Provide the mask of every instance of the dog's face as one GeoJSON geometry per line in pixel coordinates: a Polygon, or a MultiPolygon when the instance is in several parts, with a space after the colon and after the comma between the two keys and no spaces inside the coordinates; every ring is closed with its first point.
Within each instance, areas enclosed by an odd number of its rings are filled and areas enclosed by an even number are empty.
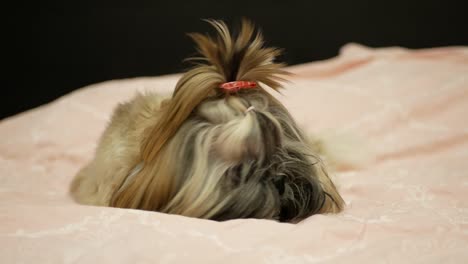
{"type": "Polygon", "coordinates": [[[142,197],[136,208],[210,219],[221,220],[240,218],[263,218],[291,222],[295,222],[317,213],[336,212],[342,208],[342,200],[323,168],[321,160],[311,152],[308,145],[294,121],[284,107],[258,91],[248,91],[241,95],[218,99],[209,99],[201,103],[185,121],[165,147],[161,151],[156,162],[150,165],[145,164],[146,169],[139,177],[147,180],[144,184],[139,183],[143,188],[132,189],[132,187],[125,189],[116,196],[113,205],[120,207],[129,207],[126,198],[142,197]]]}

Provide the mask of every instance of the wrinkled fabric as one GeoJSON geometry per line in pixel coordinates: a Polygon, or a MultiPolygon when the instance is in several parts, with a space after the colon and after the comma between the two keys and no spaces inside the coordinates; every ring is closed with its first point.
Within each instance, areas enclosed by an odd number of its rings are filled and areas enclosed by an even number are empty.
{"type": "Polygon", "coordinates": [[[0,263],[397,263],[466,263],[468,256],[468,47],[452,47],[417,50],[398,48],[373,49],[354,44],[347,44],[334,59],[289,67],[294,74],[280,98],[308,133],[353,135],[364,143],[347,150],[350,158],[368,151],[370,158],[360,160],[359,167],[348,167],[334,173],[334,178],[347,205],[343,213],[336,215],[315,215],[296,225],[264,220],[247,219],[218,222],[144,211],[77,205],[68,195],[68,186],[80,167],[92,159],[97,142],[117,104],[129,99],[138,91],[170,92],[181,75],[173,75],[109,81],[85,87],[48,104],[3,120],[0,124],[0,263]]]}

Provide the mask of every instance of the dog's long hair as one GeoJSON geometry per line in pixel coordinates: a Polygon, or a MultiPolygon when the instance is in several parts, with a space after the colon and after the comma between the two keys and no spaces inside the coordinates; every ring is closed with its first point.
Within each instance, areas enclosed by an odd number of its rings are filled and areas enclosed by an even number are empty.
{"type": "Polygon", "coordinates": [[[306,139],[285,107],[263,87],[268,87],[278,91],[286,73],[275,59],[281,52],[277,49],[264,47],[262,36],[249,21],[244,20],[238,35],[232,35],[223,22],[210,20],[209,23],[218,31],[215,38],[199,34],[189,34],[197,45],[200,57],[192,58],[196,65],[182,76],[177,84],[172,97],[162,103],[157,115],[147,117],[152,123],[141,135],[140,152],[140,161],[134,164],[139,170],[133,170],[132,175],[120,183],[117,189],[111,196],[109,205],[114,207],[135,208],[208,219],[223,220],[238,218],[263,218],[291,222],[297,222],[313,214],[340,211],[343,206],[343,201],[329,178],[319,157],[312,152],[306,139]],[[219,88],[220,84],[237,80],[257,82],[258,88],[240,90],[235,93],[227,93],[219,88]]]}

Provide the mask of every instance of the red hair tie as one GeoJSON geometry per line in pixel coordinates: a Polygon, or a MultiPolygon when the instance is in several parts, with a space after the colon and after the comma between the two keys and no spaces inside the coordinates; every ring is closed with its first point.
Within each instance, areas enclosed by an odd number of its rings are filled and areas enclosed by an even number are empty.
{"type": "Polygon", "coordinates": [[[253,88],[257,87],[257,83],[256,82],[248,81],[232,81],[234,82],[230,82],[222,83],[219,87],[223,89],[228,92],[235,92],[241,89],[253,88]]]}

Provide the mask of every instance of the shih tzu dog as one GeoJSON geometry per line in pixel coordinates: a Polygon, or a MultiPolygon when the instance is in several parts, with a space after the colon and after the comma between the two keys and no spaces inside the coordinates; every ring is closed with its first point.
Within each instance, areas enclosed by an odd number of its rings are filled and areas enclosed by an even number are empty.
{"type": "Polygon", "coordinates": [[[76,201],[83,204],[139,209],[216,220],[243,218],[273,219],[284,222],[298,222],[313,214],[341,212],[344,202],[328,174],[317,150],[304,135],[286,108],[264,88],[279,91],[287,73],[275,59],[280,53],[279,49],[264,47],[262,35],[247,21],[243,21],[239,33],[233,36],[224,22],[209,20],[217,33],[216,38],[196,33],[190,35],[196,44],[201,57],[191,58],[196,61],[195,66],[180,78],[171,97],[164,98],[156,94],[139,94],[132,100],[117,107],[110,123],[101,138],[93,160],[78,173],[71,185],[71,194],[76,201]]]}

